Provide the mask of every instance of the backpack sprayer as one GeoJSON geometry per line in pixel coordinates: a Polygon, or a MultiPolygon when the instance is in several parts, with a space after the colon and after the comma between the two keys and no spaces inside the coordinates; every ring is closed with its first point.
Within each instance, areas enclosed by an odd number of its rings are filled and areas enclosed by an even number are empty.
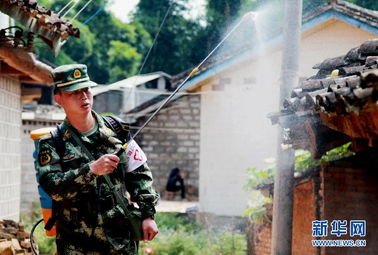
{"type": "MultiPolygon", "coordinates": [[[[196,74],[199,70],[199,69],[210,57],[230,36],[243,22],[250,18],[255,21],[256,15],[254,12],[247,12],[241,19],[228,33],[215,47],[186,77],[177,87],[160,105],[134,134],[129,141],[122,145],[123,146],[114,153],[119,156],[126,151],[130,141],[134,140],[134,139],[149,123],[156,115],[172,98],[180,90],[181,90],[188,80],[196,74]]],[[[38,255],[38,253],[34,243],[33,235],[34,231],[38,224],[44,221],[45,224],[52,215],[52,200],[44,191],[40,186],[38,186],[42,208],[43,215],[43,219],[38,220],[34,225],[31,231],[30,235],[31,247],[34,254],[38,255]]],[[[30,136],[35,142],[36,147],[37,149],[40,137],[51,132],[55,128],[43,128],[31,132],[30,136]]],[[[46,236],[56,236],[56,231],[55,226],[50,230],[46,230],[46,236]]],[[[117,202],[121,202],[123,201],[121,197],[115,193],[117,202]]],[[[108,176],[104,175],[106,181],[108,176]]],[[[35,157],[38,155],[34,155],[35,157]]]]}

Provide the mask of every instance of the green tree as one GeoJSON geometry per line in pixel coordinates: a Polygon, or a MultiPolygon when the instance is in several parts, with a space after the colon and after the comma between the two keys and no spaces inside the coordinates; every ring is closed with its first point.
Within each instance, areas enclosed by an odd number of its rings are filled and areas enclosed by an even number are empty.
{"type": "Polygon", "coordinates": [[[108,58],[111,65],[109,70],[112,74],[112,77],[110,78],[110,82],[114,82],[123,79],[128,76],[130,76],[136,73],[139,64],[142,57],[135,48],[126,43],[119,41],[111,41],[111,45],[108,51],[108,58]]]}
{"type": "Polygon", "coordinates": [[[362,7],[373,10],[378,10],[378,1],[374,0],[347,0],[347,1],[355,4],[362,7]]]}
{"type": "MultiPolygon", "coordinates": [[[[141,56],[151,44],[151,39],[148,33],[140,23],[124,24],[110,13],[105,10],[91,20],[87,24],[83,24],[98,10],[106,4],[108,0],[93,0],[81,13],[74,22],[75,26],[80,28],[80,39],[74,38],[69,38],[57,58],[53,57],[49,49],[45,46],[38,48],[37,53],[51,62],[57,65],[65,64],[74,62],[88,64],[90,78],[99,83],[103,84],[125,78],[136,73],[137,68],[141,62],[141,56]],[[117,51],[117,56],[114,55],[117,51]]],[[[53,1],[43,0],[38,3],[51,9],[57,13],[67,4],[67,0],[55,0],[53,1]]],[[[66,17],[70,20],[87,2],[82,0],[66,17]]]]}
{"type": "Polygon", "coordinates": [[[184,13],[188,11],[184,1],[164,0],[140,0],[133,18],[133,23],[141,23],[153,39],[158,32],[159,28],[162,23],[165,16],[168,10],[167,17],[154,46],[144,69],[143,73],[156,71],[160,70],[172,74],[176,74],[194,66],[198,63],[203,55],[203,51],[202,44],[199,44],[198,39],[203,30],[198,21],[194,21],[185,17],[184,13]]]}
{"type": "Polygon", "coordinates": [[[207,23],[208,21],[207,30],[209,35],[208,42],[208,49],[212,48],[220,41],[225,28],[229,26],[239,15],[240,10],[242,5],[242,0],[208,0],[206,9],[207,15],[207,23]]]}
{"type": "Polygon", "coordinates": [[[303,14],[305,14],[314,10],[318,8],[323,5],[325,5],[329,2],[326,0],[304,0],[303,3],[303,14]]]}

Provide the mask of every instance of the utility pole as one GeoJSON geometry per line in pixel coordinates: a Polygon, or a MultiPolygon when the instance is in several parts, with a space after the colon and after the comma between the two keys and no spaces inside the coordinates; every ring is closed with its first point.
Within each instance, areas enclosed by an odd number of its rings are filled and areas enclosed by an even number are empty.
{"type": "MultiPolygon", "coordinates": [[[[278,126],[279,132],[277,154],[277,165],[274,179],[273,212],[272,244],[271,255],[288,255],[292,254],[292,233],[293,211],[293,193],[294,171],[294,151],[290,146],[285,145],[284,136],[284,130],[278,126]]],[[[285,98],[290,96],[291,90],[298,84],[299,80],[298,69],[299,50],[302,14],[302,0],[284,0],[284,11],[283,52],[282,58],[281,71],[280,101],[279,104],[281,107],[285,98]]]]}

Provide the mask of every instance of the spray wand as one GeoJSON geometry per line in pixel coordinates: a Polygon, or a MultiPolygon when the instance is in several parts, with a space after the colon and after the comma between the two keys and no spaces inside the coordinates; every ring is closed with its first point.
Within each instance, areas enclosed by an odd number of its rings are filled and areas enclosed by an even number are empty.
{"type": "MultiPolygon", "coordinates": [[[[187,76],[181,83],[160,105],[147,120],[132,136],[130,140],[134,140],[134,139],[149,123],[156,115],[172,98],[186,83],[186,82],[198,72],[200,67],[204,64],[204,62],[208,60],[211,55],[222,45],[239,26],[245,21],[249,18],[255,19],[257,15],[253,12],[247,12],[241,19],[228,33],[215,47],[187,76]]],[[[43,221],[43,218],[34,225],[31,231],[31,247],[34,254],[38,255],[38,252],[34,244],[33,233],[36,227],[39,223],[43,221]]],[[[117,150],[115,154],[119,156],[124,152],[125,152],[128,146],[128,142],[126,142],[121,148],[117,150]]],[[[105,174],[105,180],[109,183],[111,183],[107,176],[105,174]]],[[[119,198],[120,201],[123,200],[119,198]]],[[[117,194],[119,193],[114,193],[117,194]]]]}
{"type": "MultiPolygon", "coordinates": [[[[156,115],[171,99],[186,83],[186,82],[198,72],[200,67],[204,64],[204,62],[208,60],[211,55],[221,46],[238,27],[245,21],[249,18],[255,19],[257,15],[253,12],[247,12],[241,19],[228,33],[215,47],[187,76],[181,83],[160,105],[151,115],[144,123],[135,133],[131,138],[130,140],[134,140],[134,139],[149,123],[156,115]]],[[[126,150],[128,146],[128,142],[127,142],[115,153],[118,157],[119,156],[126,150]]]]}

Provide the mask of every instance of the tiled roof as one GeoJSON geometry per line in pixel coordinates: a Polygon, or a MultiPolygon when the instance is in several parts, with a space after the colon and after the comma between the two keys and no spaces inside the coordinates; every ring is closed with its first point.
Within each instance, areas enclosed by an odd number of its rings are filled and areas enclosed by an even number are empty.
{"type": "Polygon", "coordinates": [[[317,75],[301,83],[300,87],[293,90],[291,97],[284,101],[284,112],[289,113],[308,111],[313,111],[343,115],[353,112],[357,113],[363,108],[368,107],[368,103],[376,103],[378,99],[378,39],[370,40],[351,50],[344,56],[328,59],[317,65],[313,68],[319,69],[317,75]],[[335,76],[338,71],[339,76],[332,78],[332,72],[335,76]]]}
{"type": "Polygon", "coordinates": [[[318,158],[331,149],[352,140],[353,150],[362,150],[378,145],[378,39],[367,41],[358,47],[351,49],[346,55],[326,60],[314,67],[320,70],[318,74],[302,82],[299,87],[292,90],[291,97],[284,101],[282,110],[269,116],[273,123],[278,123],[288,132],[284,140],[295,148],[304,148],[310,150],[314,157],[318,158]]]}
{"type": "Polygon", "coordinates": [[[67,19],[61,17],[57,14],[48,9],[38,5],[36,0],[2,0],[0,7],[0,11],[18,20],[22,23],[30,25],[37,30],[39,25],[46,32],[59,33],[62,39],[66,39],[70,36],[79,37],[79,29],[74,27],[67,19]],[[32,21],[33,18],[36,21],[32,21]]]}
{"type": "Polygon", "coordinates": [[[0,6],[0,11],[15,19],[32,32],[36,34],[46,42],[54,51],[56,55],[60,48],[58,40],[66,40],[70,36],[79,37],[80,33],[79,29],[74,27],[67,19],[61,17],[57,14],[37,4],[37,0],[2,0],[0,6]]]}
{"type": "Polygon", "coordinates": [[[360,21],[368,24],[372,26],[378,27],[378,12],[372,10],[366,9],[351,3],[341,0],[334,0],[329,2],[333,2],[327,5],[321,7],[309,13],[302,18],[304,23],[325,12],[332,10],[342,13],[346,15],[354,18],[360,21]]]}

